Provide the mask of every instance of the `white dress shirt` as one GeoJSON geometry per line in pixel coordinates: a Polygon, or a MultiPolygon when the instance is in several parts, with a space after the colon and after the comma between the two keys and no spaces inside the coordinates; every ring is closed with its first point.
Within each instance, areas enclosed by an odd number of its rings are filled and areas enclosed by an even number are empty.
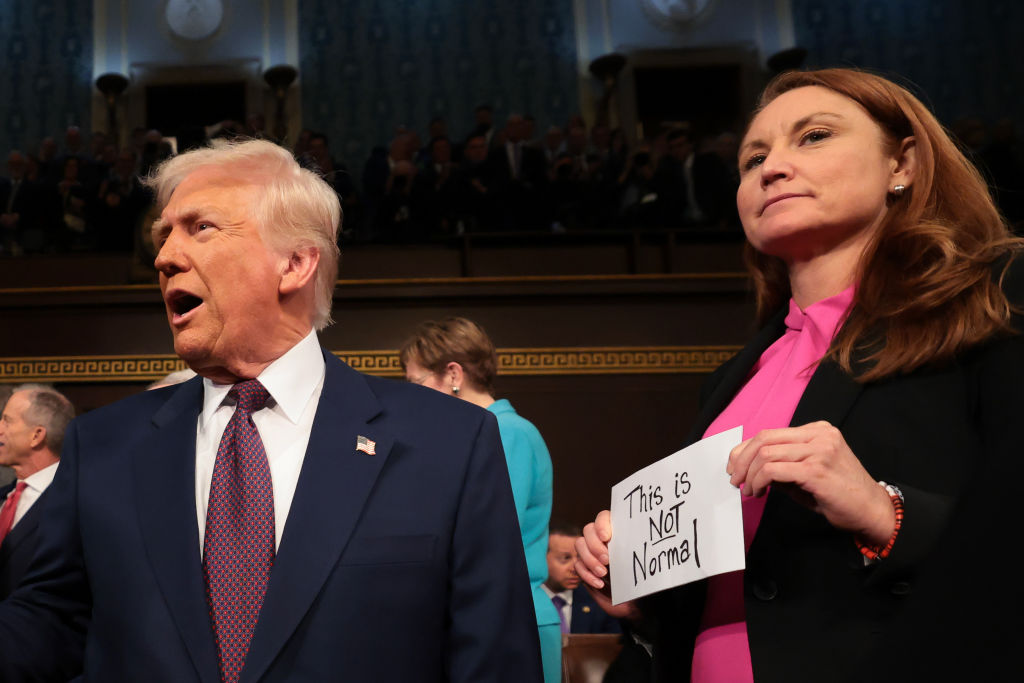
{"type": "MultiPolygon", "coordinates": [[[[311,331],[305,338],[268,366],[257,378],[270,394],[266,407],[253,414],[253,421],[259,431],[268,459],[274,497],[275,549],[279,546],[303,462],[325,377],[325,363],[315,332],[311,331]]],[[[207,507],[216,457],[222,435],[235,409],[235,402],[227,395],[233,385],[216,383],[204,378],[204,400],[197,426],[196,446],[195,493],[200,549],[203,550],[207,507]]]]}
{"type": "MultiPolygon", "coordinates": [[[[13,521],[12,528],[19,522],[51,483],[55,475],[59,462],[55,462],[20,481],[24,481],[26,485],[18,501],[13,521]]],[[[14,495],[15,489],[11,489],[7,497],[14,495]]]]}
{"type": "Polygon", "coordinates": [[[556,595],[560,596],[566,603],[560,608],[561,616],[564,620],[567,631],[571,632],[573,593],[573,589],[567,589],[561,592],[556,593],[549,588],[546,583],[541,585],[542,590],[546,593],[550,599],[556,595]]]}

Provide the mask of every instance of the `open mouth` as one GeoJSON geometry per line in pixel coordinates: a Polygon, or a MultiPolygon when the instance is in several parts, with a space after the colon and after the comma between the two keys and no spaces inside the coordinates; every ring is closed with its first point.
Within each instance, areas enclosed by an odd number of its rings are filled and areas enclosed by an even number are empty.
{"type": "Polygon", "coordinates": [[[167,304],[174,317],[175,322],[182,320],[198,307],[203,304],[203,299],[190,293],[183,291],[175,291],[170,294],[167,299],[167,304]]]}

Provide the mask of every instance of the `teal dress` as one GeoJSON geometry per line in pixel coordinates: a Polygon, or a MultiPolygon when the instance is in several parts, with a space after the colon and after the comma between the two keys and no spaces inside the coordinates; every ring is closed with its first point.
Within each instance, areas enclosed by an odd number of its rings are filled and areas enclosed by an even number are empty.
{"type": "Polygon", "coordinates": [[[500,437],[505,454],[529,573],[540,639],[545,683],[559,683],[561,676],[561,636],[559,616],[553,604],[541,587],[547,576],[548,527],[552,504],[552,464],[545,442],[534,425],[517,414],[507,399],[501,399],[487,407],[497,418],[500,437]]]}

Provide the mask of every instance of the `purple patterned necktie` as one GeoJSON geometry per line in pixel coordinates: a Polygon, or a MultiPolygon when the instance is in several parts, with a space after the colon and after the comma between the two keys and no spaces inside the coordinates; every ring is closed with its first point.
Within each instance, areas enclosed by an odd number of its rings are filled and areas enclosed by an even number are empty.
{"type": "Polygon", "coordinates": [[[240,676],[267,587],[274,558],[275,533],[273,491],[268,461],[261,438],[251,417],[252,413],[263,408],[269,396],[268,392],[256,379],[237,383],[228,394],[237,398],[237,406],[224,431],[216,456],[207,511],[203,563],[208,602],[218,655],[222,682],[235,683],[240,676]]]}
{"type": "Polygon", "coordinates": [[[568,603],[564,598],[556,594],[551,599],[559,615],[561,633],[565,634],[569,633],[569,628],[563,609],[568,603]]]}

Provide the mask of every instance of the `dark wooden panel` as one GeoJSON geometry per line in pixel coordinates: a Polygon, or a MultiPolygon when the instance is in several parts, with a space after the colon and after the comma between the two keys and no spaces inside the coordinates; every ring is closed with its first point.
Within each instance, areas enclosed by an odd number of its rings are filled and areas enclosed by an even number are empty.
{"type": "Polygon", "coordinates": [[[536,425],[548,444],[554,466],[554,495],[553,518],[581,524],[591,520],[596,512],[609,506],[611,486],[638,469],[679,449],[696,414],[699,388],[706,375],[698,374],[634,375],[499,378],[497,389],[500,396],[509,398],[519,413],[536,425]]]}

